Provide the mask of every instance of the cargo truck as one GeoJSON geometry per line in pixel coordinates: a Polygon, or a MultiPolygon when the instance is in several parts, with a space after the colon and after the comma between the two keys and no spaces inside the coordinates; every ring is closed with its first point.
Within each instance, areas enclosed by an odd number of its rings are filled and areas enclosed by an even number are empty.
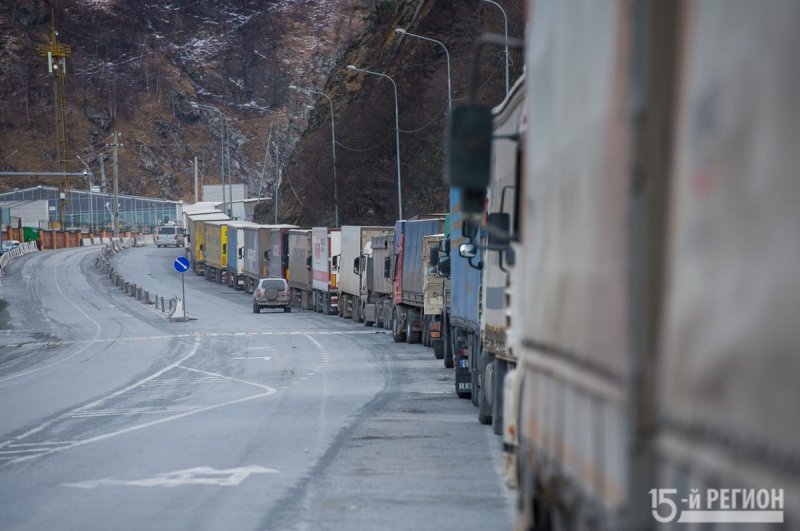
{"type": "Polygon", "coordinates": [[[392,232],[392,227],[368,226],[341,226],[341,254],[338,261],[339,267],[338,284],[339,282],[338,314],[342,317],[351,318],[356,322],[362,322],[364,317],[361,299],[364,266],[362,262],[362,254],[365,245],[377,236],[386,236],[392,232]]]}
{"type": "Polygon", "coordinates": [[[205,276],[207,280],[215,282],[223,282],[223,274],[227,265],[228,241],[227,235],[228,231],[227,221],[209,221],[203,223],[204,235],[204,240],[205,276]]]}
{"type": "Polygon", "coordinates": [[[291,289],[292,305],[305,310],[311,308],[312,280],[312,231],[308,229],[290,229],[288,233],[289,265],[287,279],[291,289]]]}
{"type": "Polygon", "coordinates": [[[423,260],[424,236],[442,233],[444,228],[444,217],[423,217],[418,219],[396,221],[394,236],[394,253],[392,275],[393,286],[392,335],[395,342],[419,343],[424,329],[424,270],[429,266],[423,260]]]}
{"type": "Polygon", "coordinates": [[[338,261],[341,251],[341,232],[339,228],[313,227],[312,232],[312,271],[313,305],[316,312],[328,314],[336,313],[338,308],[338,264],[334,265],[334,258],[338,261]]]}
{"type": "MultiPolygon", "coordinates": [[[[513,256],[503,250],[509,241],[486,234],[481,242],[485,249],[482,272],[481,319],[482,347],[478,383],[479,422],[492,423],[493,431],[499,435],[502,431],[503,391],[505,375],[516,367],[516,358],[506,339],[508,327],[512,318],[510,310],[510,299],[514,294],[509,287],[513,256]]],[[[488,189],[486,208],[487,218],[494,224],[500,224],[503,230],[508,231],[514,226],[520,175],[519,161],[520,145],[519,140],[524,132],[524,78],[520,78],[514,85],[505,100],[492,110],[494,137],[492,148],[491,184],[488,189]]]]}
{"type": "Polygon", "coordinates": [[[239,290],[243,290],[245,286],[245,277],[244,273],[245,257],[245,241],[244,230],[247,228],[254,228],[258,226],[250,222],[238,220],[228,221],[228,242],[229,250],[226,267],[227,279],[227,283],[229,287],[239,290]]]}
{"type": "Polygon", "coordinates": [[[361,264],[364,269],[362,276],[362,293],[360,299],[364,324],[369,327],[374,324],[387,329],[391,314],[393,291],[389,273],[393,243],[393,229],[389,234],[382,236],[375,236],[364,247],[361,264]]]}
{"type": "MultiPolygon", "coordinates": [[[[503,218],[487,219],[486,233],[508,237],[512,316],[506,340],[517,357],[517,367],[505,377],[503,441],[518,496],[516,528],[631,530],[671,528],[758,529],[795,528],[800,520],[800,426],[795,419],[800,396],[797,316],[800,311],[800,266],[798,153],[800,81],[793,64],[800,50],[796,2],[751,3],[711,2],[544,2],[529,12],[524,113],[529,117],[519,159],[523,165],[518,205],[507,230],[503,218]]],[[[452,185],[480,195],[488,183],[470,168],[490,167],[491,111],[474,106],[453,109],[448,170],[452,185]]]]}
{"type": "Polygon", "coordinates": [[[438,253],[440,242],[445,238],[444,234],[424,236],[423,243],[423,264],[427,266],[423,267],[423,285],[424,301],[422,342],[424,346],[433,347],[435,358],[442,359],[444,353],[442,331],[442,318],[444,306],[444,279],[439,273],[436,265],[430,265],[432,256],[438,253]]]}
{"type": "Polygon", "coordinates": [[[221,221],[229,219],[224,213],[217,212],[215,213],[206,213],[186,216],[187,231],[186,246],[188,256],[191,260],[193,271],[200,276],[205,274],[205,237],[204,223],[208,221],[221,221]]]}
{"type": "Polygon", "coordinates": [[[289,264],[289,253],[288,236],[289,230],[299,228],[294,225],[273,225],[270,231],[270,240],[268,253],[268,265],[269,277],[287,279],[288,268],[289,264]]]}
{"type": "Polygon", "coordinates": [[[243,239],[244,243],[243,258],[243,262],[244,292],[252,295],[259,280],[268,277],[268,251],[271,238],[271,227],[266,225],[254,225],[243,228],[243,239]]]}

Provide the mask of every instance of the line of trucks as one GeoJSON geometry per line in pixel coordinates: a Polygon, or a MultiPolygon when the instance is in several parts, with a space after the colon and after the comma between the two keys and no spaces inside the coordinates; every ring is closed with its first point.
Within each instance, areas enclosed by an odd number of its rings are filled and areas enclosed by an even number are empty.
{"type": "Polygon", "coordinates": [[[796,25],[800,12],[796,2],[777,0],[764,10],[759,3],[529,0],[524,77],[517,80],[502,103],[492,108],[472,102],[454,109],[448,123],[446,177],[450,187],[450,212],[397,221],[393,227],[300,228],[286,225],[254,225],[211,218],[213,211],[187,217],[187,249],[197,273],[250,293],[259,277],[280,276],[289,280],[296,305],[391,330],[393,341],[422,342],[455,373],[455,393],[475,403],[478,420],[502,435],[506,482],[518,492],[516,529],[652,529],[679,522],[687,495],[724,488],[777,490],[785,528],[800,527],[800,384],[800,342],[795,331],[800,311],[800,179],[796,178],[800,161],[800,81],[794,64],[800,48],[796,25]]]}

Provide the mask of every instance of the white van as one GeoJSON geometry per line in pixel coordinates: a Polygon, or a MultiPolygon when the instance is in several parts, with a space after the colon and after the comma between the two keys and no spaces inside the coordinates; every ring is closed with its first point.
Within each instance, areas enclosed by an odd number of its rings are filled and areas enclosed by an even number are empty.
{"type": "Polygon", "coordinates": [[[170,225],[166,226],[161,226],[157,228],[156,237],[156,243],[158,247],[174,246],[175,247],[183,246],[184,242],[184,230],[182,227],[178,227],[174,225],[170,225]]]}

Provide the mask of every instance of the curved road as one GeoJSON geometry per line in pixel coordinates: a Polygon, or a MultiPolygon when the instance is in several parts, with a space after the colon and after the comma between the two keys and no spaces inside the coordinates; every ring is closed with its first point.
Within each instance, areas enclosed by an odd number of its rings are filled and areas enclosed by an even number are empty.
{"type": "MultiPolygon", "coordinates": [[[[124,295],[93,267],[98,248],[80,248],[29,255],[12,261],[0,283],[0,509],[2,529],[502,529],[510,529],[511,495],[500,482],[500,440],[476,422],[471,402],[455,399],[451,371],[444,370],[428,348],[394,343],[384,332],[310,312],[263,311],[253,315],[248,296],[189,273],[185,276],[188,322],[169,322],[163,314],[124,295]]],[[[114,261],[126,278],[162,296],[180,293],[180,277],[171,267],[177,250],[148,247],[125,250],[114,261]]]]}

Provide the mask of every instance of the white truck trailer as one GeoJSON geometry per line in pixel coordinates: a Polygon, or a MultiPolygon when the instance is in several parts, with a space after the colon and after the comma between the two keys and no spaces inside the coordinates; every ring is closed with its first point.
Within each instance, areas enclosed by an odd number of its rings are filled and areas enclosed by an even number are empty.
{"type": "Polygon", "coordinates": [[[313,306],[316,312],[328,314],[336,313],[338,308],[338,265],[334,265],[334,257],[338,258],[341,253],[341,232],[339,228],[316,227],[312,229],[312,270],[313,306]]]}

